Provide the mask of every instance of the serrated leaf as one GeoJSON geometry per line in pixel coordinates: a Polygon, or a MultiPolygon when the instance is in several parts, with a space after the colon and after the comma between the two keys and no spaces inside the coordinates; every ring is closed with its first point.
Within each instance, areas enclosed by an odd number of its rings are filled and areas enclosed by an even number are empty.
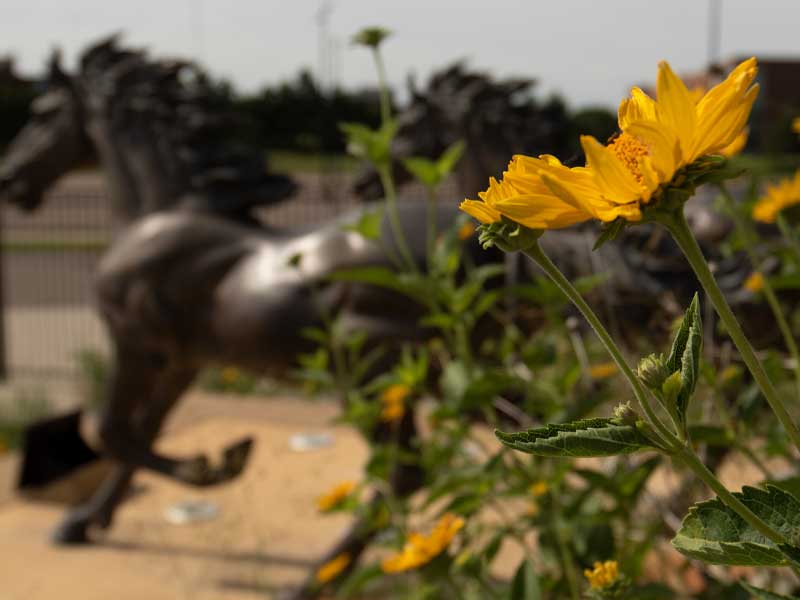
{"type": "Polygon", "coordinates": [[[551,425],[515,433],[494,432],[503,444],[515,450],[540,456],[563,457],[580,457],[609,456],[631,453],[640,450],[655,447],[636,427],[623,423],[620,419],[597,418],[577,421],[559,425],[551,425]]]}
{"type": "Polygon", "coordinates": [[[751,594],[752,598],[759,600],[800,600],[795,596],[784,596],[770,591],[755,587],[745,582],[741,581],[739,583],[745,590],[751,594]]]}
{"type": "MultiPolygon", "coordinates": [[[[737,514],[718,499],[714,498],[694,505],[690,509],[672,543],[684,555],[713,564],[753,566],[777,566],[800,565],[796,556],[800,549],[792,545],[778,546],[748,524],[737,514]]],[[[746,486],[738,493],[733,493],[739,500],[768,525],[786,537],[790,544],[796,544],[796,537],[800,528],[800,502],[789,493],[773,485],[767,485],[765,490],[746,486]]]]}

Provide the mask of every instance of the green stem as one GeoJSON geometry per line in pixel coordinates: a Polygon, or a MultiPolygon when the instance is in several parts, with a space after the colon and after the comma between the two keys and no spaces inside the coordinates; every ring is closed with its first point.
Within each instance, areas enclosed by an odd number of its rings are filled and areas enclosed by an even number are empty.
{"type": "Polygon", "coordinates": [[[381,120],[385,125],[391,118],[391,105],[386,77],[385,67],[378,47],[373,47],[373,56],[377,72],[379,87],[380,100],[381,120]]]}
{"type": "Polygon", "coordinates": [[[776,223],[784,238],[792,250],[798,263],[800,267],[800,243],[797,238],[796,234],[794,230],[781,213],[777,214],[776,223]]]}
{"type": "MultiPolygon", "coordinates": [[[[773,314],[788,350],[794,362],[794,370],[795,380],[798,392],[798,398],[800,398],[800,352],[790,327],[784,315],[774,289],[766,277],[764,277],[763,292],[773,314]]],[[[746,223],[737,209],[735,202],[724,184],[720,183],[718,187],[734,220],[734,224],[742,239],[743,246],[754,269],[760,273],[759,262],[752,245],[752,230],[746,223]]]]}
{"type": "MultiPolygon", "coordinates": [[[[663,438],[660,442],[693,471],[719,497],[721,501],[769,539],[784,544],[785,540],[781,534],[773,530],[726,489],[713,473],[702,463],[689,446],[678,441],[674,435],[665,427],[654,413],[642,386],[625,361],[619,349],[595,314],[576,289],[544,253],[537,243],[523,252],[537,263],[579,310],[590,324],[613,359],[630,384],[642,409],[663,438]]],[[[701,259],[712,282],[714,281],[701,254],[701,259]]],[[[686,231],[693,242],[694,239],[686,226],[686,231]]],[[[738,323],[733,319],[734,324],[738,327],[738,323]]],[[[681,214],[681,221],[685,224],[681,214]]]]}
{"type": "Polygon", "coordinates": [[[800,448],[800,431],[795,424],[757,357],[754,350],[720,290],[696,241],[687,224],[681,208],[677,211],[665,211],[655,214],[654,219],[666,227],[686,257],[724,325],[765,398],[792,440],[796,447],[800,448]]]}
{"type": "Polygon", "coordinates": [[[678,441],[657,416],[650,404],[647,394],[641,383],[631,370],[615,342],[591,308],[570,282],[542,250],[538,243],[524,251],[526,255],[533,259],[578,309],[593,329],[615,363],[629,383],[640,406],[653,426],[657,429],[660,437],[659,444],[668,448],[678,445],[678,441]]]}
{"type": "Polygon", "coordinates": [[[757,516],[724,486],[717,478],[699,459],[689,448],[683,448],[674,456],[692,470],[703,482],[717,494],[718,498],[764,536],[777,544],[784,544],[788,543],[785,537],[773,529],[757,516]]]}
{"type": "Polygon", "coordinates": [[[556,519],[554,532],[557,543],[562,564],[563,572],[564,576],[568,583],[572,600],[580,600],[580,591],[577,577],[574,566],[572,554],[562,534],[563,527],[560,515],[556,519]]]}
{"type": "Polygon", "coordinates": [[[437,228],[436,218],[437,216],[437,201],[434,187],[426,187],[427,197],[427,209],[426,213],[427,221],[427,247],[429,270],[432,264],[435,247],[437,228]]]}
{"type": "Polygon", "coordinates": [[[379,167],[378,170],[385,193],[385,197],[390,228],[391,228],[395,242],[407,269],[412,272],[417,272],[417,266],[409,249],[399,217],[397,206],[397,198],[393,178],[390,171],[390,167],[379,167]]]}

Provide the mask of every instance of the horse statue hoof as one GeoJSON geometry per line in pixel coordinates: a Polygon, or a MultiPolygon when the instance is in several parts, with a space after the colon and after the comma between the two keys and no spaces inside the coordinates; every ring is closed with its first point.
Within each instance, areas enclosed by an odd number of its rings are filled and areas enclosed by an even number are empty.
{"type": "Polygon", "coordinates": [[[76,545],[87,544],[91,541],[88,536],[89,520],[82,517],[78,518],[69,516],[52,532],[51,541],[57,545],[76,545]]]}
{"type": "Polygon", "coordinates": [[[205,455],[201,455],[192,459],[182,461],[178,464],[173,473],[174,477],[181,481],[190,485],[202,487],[210,485],[214,483],[215,478],[208,459],[205,455]]]}
{"type": "Polygon", "coordinates": [[[229,480],[238,477],[244,470],[247,464],[254,442],[253,438],[247,437],[226,448],[223,453],[223,464],[221,468],[222,480],[229,480]]]}

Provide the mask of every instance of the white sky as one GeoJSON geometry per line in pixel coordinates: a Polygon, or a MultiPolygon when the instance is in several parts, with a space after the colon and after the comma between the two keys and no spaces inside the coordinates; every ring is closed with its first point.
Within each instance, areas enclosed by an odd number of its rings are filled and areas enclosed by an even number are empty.
{"type": "MultiPolygon", "coordinates": [[[[403,86],[407,73],[414,71],[421,80],[433,70],[459,58],[468,58],[472,66],[502,75],[534,76],[540,81],[540,93],[559,91],[573,107],[597,103],[615,106],[632,83],[652,81],[658,60],[667,58],[678,72],[703,67],[708,54],[708,0],[200,0],[0,0],[0,53],[14,53],[23,72],[40,71],[51,48],[62,46],[69,65],[85,44],[114,30],[123,30],[129,43],[148,47],[153,55],[199,59],[214,75],[230,79],[239,90],[248,91],[294,76],[303,65],[315,69],[320,63],[315,15],[324,1],[332,6],[327,28],[333,42],[336,79],[349,87],[373,82],[373,67],[366,51],[349,45],[349,37],[363,26],[382,25],[396,32],[384,48],[391,83],[403,86]]],[[[731,55],[800,56],[800,2],[796,0],[719,0],[723,6],[721,53],[724,58],[731,55]]]]}

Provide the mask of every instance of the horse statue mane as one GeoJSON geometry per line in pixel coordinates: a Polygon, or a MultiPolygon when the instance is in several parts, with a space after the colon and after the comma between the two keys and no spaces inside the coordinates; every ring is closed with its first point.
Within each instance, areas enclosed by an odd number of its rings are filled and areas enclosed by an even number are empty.
{"type": "Polygon", "coordinates": [[[89,146],[109,175],[114,196],[126,217],[137,217],[156,210],[181,206],[206,211],[241,221],[251,221],[249,212],[253,207],[282,200],[294,193],[295,185],[287,176],[268,174],[262,152],[237,140],[237,134],[245,126],[240,115],[234,113],[228,99],[195,64],[183,61],[150,59],[143,50],[121,47],[118,34],[93,45],[83,52],[76,75],[68,75],[61,69],[59,54],[55,54],[51,61],[47,94],[36,101],[41,112],[43,104],[55,109],[74,103],[72,114],[82,132],[82,146],[89,146]]]}
{"type": "MultiPolygon", "coordinates": [[[[466,142],[466,151],[455,173],[458,191],[461,196],[472,195],[485,187],[488,175],[500,175],[512,154],[563,153],[567,145],[568,121],[563,104],[554,101],[542,104],[532,95],[536,80],[520,78],[496,79],[485,73],[469,69],[464,62],[457,62],[431,75],[424,89],[418,89],[413,79],[409,79],[410,102],[396,115],[399,127],[394,143],[393,154],[397,159],[420,155],[434,160],[451,144],[459,140],[466,142]]],[[[355,187],[356,193],[367,201],[383,195],[379,180],[372,171],[360,175],[355,187]]],[[[400,183],[410,180],[410,175],[398,164],[394,170],[400,183]]]]}

